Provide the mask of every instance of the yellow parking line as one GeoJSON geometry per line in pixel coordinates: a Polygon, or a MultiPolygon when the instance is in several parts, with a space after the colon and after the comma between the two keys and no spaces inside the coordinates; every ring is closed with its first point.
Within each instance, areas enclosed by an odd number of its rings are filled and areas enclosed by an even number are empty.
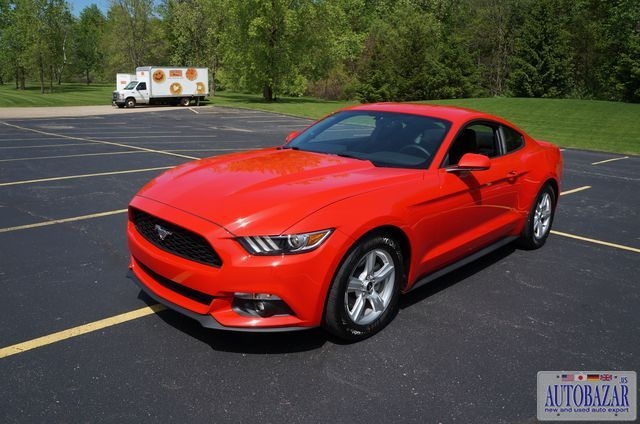
{"type": "Polygon", "coordinates": [[[636,253],[640,253],[640,248],[636,248],[609,242],[593,239],[575,235],[562,232],[554,230],[551,230],[551,233],[557,235],[578,240],[601,245],[611,247],[636,253]]]}
{"type": "Polygon", "coordinates": [[[561,196],[566,195],[573,194],[582,191],[592,188],[592,186],[584,186],[582,187],[576,188],[571,190],[565,191],[560,194],[561,196]]]}
{"type": "Polygon", "coordinates": [[[591,163],[591,165],[597,165],[611,162],[616,161],[627,159],[630,158],[627,156],[622,157],[614,158],[610,159],[596,162],[591,163]]]}
{"type": "Polygon", "coordinates": [[[125,213],[129,210],[125,209],[118,210],[110,211],[99,213],[93,214],[74,217],[54,220],[41,222],[30,224],[12,227],[0,228],[0,233],[29,229],[58,224],[70,222],[73,222],[90,219],[119,214],[125,213]]]}
{"type": "Polygon", "coordinates": [[[140,151],[122,151],[118,152],[114,152],[92,153],[81,154],[69,155],[49,156],[33,157],[21,158],[5,159],[1,159],[0,162],[30,161],[35,160],[46,160],[68,158],[86,157],[93,156],[104,156],[115,155],[132,154],[145,153],[140,151]]]}
{"type": "Polygon", "coordinates": [[[57,137],[65,139],[83,141],[97,144],[101,144],[128,148],[136,150],[167,155],[185,158],[188,159],[199,159],[199,158],[190,156],[182,155],[175,153],[157,150],[135,146],[119,143],[105,141],[88,138],[69,136],[61,134],[52,133],[34,129],[11,124],[3,122],[4,125],[25,131],[29,131],[44,135],[57,137]]]}
{"type": "Polygon", "coordinates": [[[10,346],[4,348],[0,348],[0,359],[55,343],[60,341],[85,334],[116,325],[146,316],[165,310],[165,306],[158,304],[152,306],[143,308],[118,315],[65,330],[21,343],[10,346]]]}
{"type": "Polygon", "coordinates": [[[169,166],[167,167],[160,167],[140,169],[121,171],[117,171],[101,173],[85,174],[68,176],[49,178],[29,180],[18,181],[14,182],[0,183],[0,187],[5,186],[10,186],[26,184],[46,182],[73,179],[85,178],[103,176],[117,175],[124,174],[153,171],[162,170],[173,168],[173,166],[169,166]]]}

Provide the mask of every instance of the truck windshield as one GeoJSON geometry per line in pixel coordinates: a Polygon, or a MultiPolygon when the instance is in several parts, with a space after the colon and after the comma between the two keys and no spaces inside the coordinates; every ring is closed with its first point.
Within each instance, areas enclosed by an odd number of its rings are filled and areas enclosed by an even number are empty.
{"type": "Polygon", "coordinates": [[[138,82],[136,81],[132,81],[123,89],[128,90],[133,90],[136,86],[138,82]]]}

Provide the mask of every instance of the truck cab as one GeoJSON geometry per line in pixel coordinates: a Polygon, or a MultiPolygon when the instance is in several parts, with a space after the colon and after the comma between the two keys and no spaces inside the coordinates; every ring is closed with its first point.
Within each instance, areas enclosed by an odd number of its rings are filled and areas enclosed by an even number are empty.
{"type": "Polygon", "coordinates": [[[121,108],[126,107],[130,108],[135,107],[136,104],[149,104],[149,90],[145,81],[139,81],[133,80],[121,90],[117,90],[113,92],[113,97],[112,99],[114,104],[121,108]]]}

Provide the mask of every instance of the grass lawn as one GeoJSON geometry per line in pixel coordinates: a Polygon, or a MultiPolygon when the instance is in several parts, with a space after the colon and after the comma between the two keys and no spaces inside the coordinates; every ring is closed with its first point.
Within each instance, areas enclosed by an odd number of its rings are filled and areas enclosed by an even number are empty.
{"type": "MultiPolygon", "coordinates": [[[[426,103],[453,105],[484,111],[506,118],[536,138],[551,141],[560,146],[625,154],[640,154],[640,104],[581,100],[506,98],[480,98],[430,101],[426,103]]],[[[61,106],[110,104],[114,84],[95,84],[88,86],[81,84],[64,84],[59,87],[54,85],[54,93],[40,94],[38,85],[32,85],[25,91],[16,90],[13,84],[0,85],[0,107],[61,106]]],[[[259,95],[243,94],[223,91],[210,98],[209,104],[213,105],[256,109],[311,118],[318,118],[355,102],[327,101],[304,97],[298,98],[285,97],[271,103],[263,101],[259,95]]]]}
{"type": "Polygon", "coordinates": [[[27,107],[70,106],[110,105],[112,92],[115,90],[115,82],[112,84],[93,84],[88,86],[84,84],[65,83],[60,86],[54,84],[53,93],[49,93],[49,88],[45,86],[45,93],[41,95],[39,84],[32,83],[24,90],[16,90],[14,83],[8,83],[0,86],[0,107],[27,107]]]}

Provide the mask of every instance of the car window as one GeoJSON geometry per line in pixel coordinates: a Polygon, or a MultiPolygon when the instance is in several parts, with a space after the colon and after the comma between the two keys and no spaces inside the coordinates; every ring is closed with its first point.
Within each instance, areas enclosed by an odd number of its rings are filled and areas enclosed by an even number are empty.
{"type": "Polygon", "coordinates": [[[338,122],[334,125],[330,126],[326,130],[319,133],[309,141],[313,143],[317,143],[330,142],[338,140],[342,140],[357,139],[371,136],[376,127],[375,117],[370,115],[355,115],[338,122]]]}
{"type": "Polygon", "coordinates": [[[519,149],[524,145],[524,139],[522,135],[516,131],[509,127],[502,126],[502,133],[505,145],[506,153],[509,153],[519,149]]]}
{"type": "Polygon", "coordinates": [[[461,130],[452,144],[442,166],[450,166],[457,165],[464,154],[469,153],[481,154],[491,158],[499,155],[499,141],[497,135],[497,126],[486,123],[474,123],[461,130]]]}
{"type": "Polygon", "coordinates": [[[146,90],[146,84],[147,83],[143,82],[138,85],[137,90],[146,90]]]}
{"type": "Polygon", "coordinates": [[[341,111],[313,125],[291,141],[286,147],[309,151],[347,156],[370,161],[376,166],[393,167],[424,168],[428,167],[445,137],[451,125],[448,121],[424,116],[390,112],[374,111],[341,111]]]}

